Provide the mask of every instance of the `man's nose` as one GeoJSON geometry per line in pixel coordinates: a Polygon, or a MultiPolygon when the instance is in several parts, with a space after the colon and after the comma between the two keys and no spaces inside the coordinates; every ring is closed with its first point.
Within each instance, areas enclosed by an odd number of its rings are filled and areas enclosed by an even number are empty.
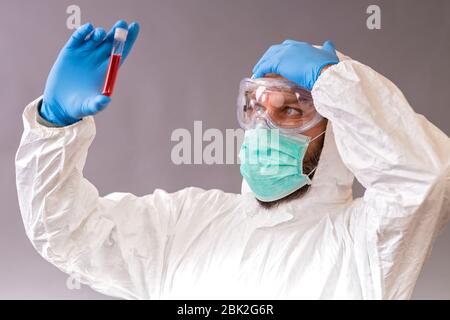
{"type": "Polygon", "coordinates": [[[279,108],[283,106],[285,100],[283,94],[276,92],[266,92],[261,96],[260,103],[263,107],[267,109],[267,111],[274,111],[279,108]]]}

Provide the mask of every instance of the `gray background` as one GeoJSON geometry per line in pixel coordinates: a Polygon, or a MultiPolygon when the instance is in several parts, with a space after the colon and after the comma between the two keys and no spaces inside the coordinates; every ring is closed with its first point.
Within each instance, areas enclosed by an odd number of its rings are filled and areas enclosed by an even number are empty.
{"type": "MultiPolygon", "coordinates": [[[[320,43],[329,38],[334,40],[339,50],[372,67],[392,80],[402,89],[416,111],[423,114],[446,133],[450,134],[449,86],[450,18],[450,1],[317,1],[257,0],[123,1],[0,0],[0,95],[1,99],[0,154],[0,298],[30,298],[55,299],[107,298],[84,286],[79,290],[67,290],[66,285],[67,276],[45,261],[36,253],[26,238],[19,213],[15,188],[14,157],[22,131],[21,114],[27,103],[41,95],[48,72],[59,50],[71,33],[66,27],[66,7],[71,4],[80,5],[82,12],[82,21],[107,28],[119,18],[139,21],[142,27],[140,39],[120,75],[113,102],[107,111],[96,117],[97,136],[91,148],[85,174],[103,194],[115,191],[126,191],[141,195],[150,193],[157,187],[172,191],[192,185],[208,188],[216,187],[232,192],[239,192],[241,179],[236,165],[194,165],[174,166],[169,159],[173,144],[169,138],[175,128],[193,129],[193,120],[203,120],[203,128],[236,128],[235,103],[238,81],[249,74],[253,65],[268,46],[288,38],[320,43]],[[373,31],[366,29],[366,9],[369,4],[379,4],[382,10],[382,30],[373,31]]],[[[450,299],[450,230],[448,226],[436,243],[433,252],[418,281],[413,298],[450,299]]],[[[362,193],[360,187],[356,187],[357,195],[362,193]]]]}

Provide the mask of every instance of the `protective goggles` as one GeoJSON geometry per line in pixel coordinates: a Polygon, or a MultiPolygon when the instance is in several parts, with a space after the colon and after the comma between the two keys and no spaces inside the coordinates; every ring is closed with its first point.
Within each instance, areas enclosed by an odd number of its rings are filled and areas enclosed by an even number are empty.
{"type": "Polygon", "coordinates": [[[237,115],[240,126],[245,130],[252,129],[262,125],[271,129],[277,129],[286,134],[296,134],[301,133],[313,127],[324,118],[315,110],[312,97],[309,91],[288,80],[284,80],[268,78],[258,78],[256,79],[244,78],[240,83],[239,95],[237,101],[237,115]]]}

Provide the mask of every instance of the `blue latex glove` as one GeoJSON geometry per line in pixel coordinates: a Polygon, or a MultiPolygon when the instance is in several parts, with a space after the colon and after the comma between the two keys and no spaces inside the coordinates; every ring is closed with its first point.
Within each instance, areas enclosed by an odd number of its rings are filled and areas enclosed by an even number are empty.
{"type": "Polygon", "coordinates": [[[322,69],[327,65],[336,64],[340,61],[336,54],[334,44],[330,41],[326,41],[321,49],[315,47],[308,43],[290,40],[286,40],[281,44],[275,45],[270,47],[253,69],[253,77],[257,78],[262,77],[266,74],[273,73],[280,75],[288,79],[309,90],[312,90],[313,86],[318,78],[322,69]]]}
{"type": "Polygon", "coordinates": [[[62,126],[73,124],[86,116],[93,115],[104,109],[109,103],[111,99],[101,93],[109,62],[114,36],[115,28],[128,28],[128,35],[121,61],[123,63],[130,51],[139,33],[139,26],[136,22],[128,26],[126,22],[121,20],[114,25],[108,34],[101,28],[95,28],[90,24],[85,24],[76,30],[61,51],[49,74],[46,84],[40,114],[44,119],[54,124],[62,126]]]}

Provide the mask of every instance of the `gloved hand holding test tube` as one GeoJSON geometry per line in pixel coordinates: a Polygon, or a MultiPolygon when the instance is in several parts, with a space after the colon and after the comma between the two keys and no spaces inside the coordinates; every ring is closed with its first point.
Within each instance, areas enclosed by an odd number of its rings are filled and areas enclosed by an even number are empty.
{"type": "Polygon", "coordinates": [[[123,64],[131,50],[139,33],[139,24],[134,22],[129,25],[123,20],[119,20],[107,34],[102,27],[95,28],[92,24],[88,23],[77,29],[66,44],[61,50],[48,76],[39,113],[42,118],[56,126],[65,126],[73,124],[79,121],[84,117],[94,115],[106,108],[110,102],[119,66],[123,64]]]}

